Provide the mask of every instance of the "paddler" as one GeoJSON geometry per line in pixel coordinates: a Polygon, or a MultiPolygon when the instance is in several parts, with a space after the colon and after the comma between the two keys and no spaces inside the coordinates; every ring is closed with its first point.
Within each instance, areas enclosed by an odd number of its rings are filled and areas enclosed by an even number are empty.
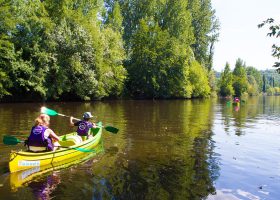
{"type": "Polygon", "coordinates": [[[90,128],[96,128],[96,124],[89,121],[93,116],[92,116],[91,112],[85,112],[83,115],[83,120],[78,121],[74,123],[73,121],[73,117],[71,115],[70,120],[70,125],[73,126],[77,126],[77,131],[78,135],[82,137],[83,140],[85,140],[89,138],[90,136],[89,132],[90,128]]]}
{"type": "Polygon", "coordinates": [[[35,119],[35,123],[31,130],[31,132],[26,143],[28,147],[29,150],[33,152],[48,151],[54,151],[61,145],[57,142],[59,141],[59,137],[54,133],[54,131],[49,128],[50,122],[50,117],[45,114],[41,114],[35,119]]]}

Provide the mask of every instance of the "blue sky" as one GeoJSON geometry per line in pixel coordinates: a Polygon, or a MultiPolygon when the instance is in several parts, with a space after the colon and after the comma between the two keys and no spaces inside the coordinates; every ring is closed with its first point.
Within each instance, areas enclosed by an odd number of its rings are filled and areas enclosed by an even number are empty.
{"type": "Polygon", "coordinates": [[[280,24],[280,0],[212,0],[212,6],[216,11],[216,16],[220,22],[220,34],[219,41],[215,44],[214,67],[215,71],[222,71],[227,61],[233,70],[237,58],[240,58],[245,61],[247,66],[252,66],[260,70],[263,69],[274,69],[272,66],[276,59],[271,56],[271,47],[273,43],[277,43],[275,38],[267,37],[268,27],[266,27],[259,29],[257,25],[268,18],[272,17],[280,24]]]}

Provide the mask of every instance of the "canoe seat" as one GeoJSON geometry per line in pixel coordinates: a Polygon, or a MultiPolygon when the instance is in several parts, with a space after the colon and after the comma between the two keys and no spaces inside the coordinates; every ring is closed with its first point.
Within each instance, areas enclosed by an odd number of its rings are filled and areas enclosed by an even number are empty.
{"type": "Polygon", "coordinates": [[[27,147],[29,148],[29,151],[34,152],[43,152],[47,151],[46,147],[40,147],[32,146],[27,147]]]}
{"type": "Polygon", "coordinates": [[[71,146],[76,145],[82,142],[82,138],[80,136],[76,135],[67,135],[63,136],[62,140],[59,141],[59,144],[62,146],[71,146]]]}

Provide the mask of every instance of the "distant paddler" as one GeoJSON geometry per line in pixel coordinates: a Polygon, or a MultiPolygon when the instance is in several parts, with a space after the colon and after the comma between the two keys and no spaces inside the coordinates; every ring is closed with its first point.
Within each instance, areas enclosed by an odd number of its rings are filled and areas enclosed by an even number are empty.
{"type": "Polygon", "coordinates": [[[240,103],[240,99],[238,97],[234,97],[234,103],[240,103]]]}

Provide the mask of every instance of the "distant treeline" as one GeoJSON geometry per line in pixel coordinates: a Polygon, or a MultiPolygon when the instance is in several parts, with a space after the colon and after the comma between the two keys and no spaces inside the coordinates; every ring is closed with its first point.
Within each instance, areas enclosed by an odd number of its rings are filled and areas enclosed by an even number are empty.
{"type": "Polygon", "coordinates": [[[245,62],[239,58],[236,62],[232,72],[228,63],[226,63],[224,70],[220,73],[216,73],[218,93],[222,96],[230,96],[234,95],[236,96],[240,96],[244,94],[247,94],[251,96],[257,95],[261,93],[265,93],[268,95],[280,95],[280,75],[277,71],[272,69],[270,70],[262,70],[260,71],[255,68],[250,66],[246,66],[245,62]]]}
{"type": "Polygon", "coordinates": [[[214,44],[217,40],[219,27],[214,11],[211,6],[211,0],[106,0],[61,0],[57,1],[45,0],[0,0],[0,100],[5,101],[35,100],[90,100],[94,99],[126,97],[131,98],[181,98],[206,97],[216,90],[215,81],[215,74],[212,69],[212,63],[214,44]]]}

